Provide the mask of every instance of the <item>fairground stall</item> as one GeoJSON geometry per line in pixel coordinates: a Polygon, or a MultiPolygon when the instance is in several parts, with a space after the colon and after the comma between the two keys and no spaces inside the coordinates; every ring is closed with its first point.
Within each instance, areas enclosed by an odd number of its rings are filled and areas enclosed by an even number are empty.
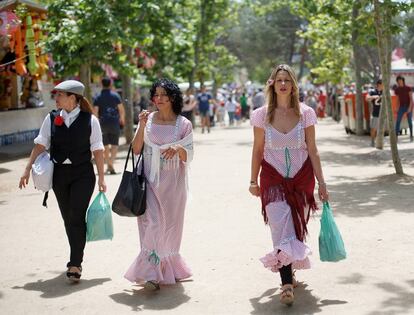
{"type": "MultiPolygon", "coordinates": [[[[408,61],[404,58],[392,61],[390,85],[392,97],[392,105],[394,117],[394,121],[396,120],[398,108],[397,98],[394,94],[392,89],[396,84],[396,80],[397,76],[403,76],[407,85],[414,88],[414,64],[408,61]]],[[[348,133],[355,133],[356,127],[356,118],[355,93],[349,93],[340,99],[341,105],[341,115],[345,130],[348,133]]],[[[367,93],[363,93],[364,105],[364,130],[368,135],[369,131],[369,126],[370,114],[372,109],[370,104],[365,99],[367,93]]],[[[403,117],[401,124],[401,130],[406,131],[408,127],[407,115],[405,114],[403,117]]],[[[385,127],[386,131],[388,129],[386,125],[385,127]]]]}
{"type": "Polygon", "coordinates": [[[50,91],[53,84],[48,82],[50,78],[49,66],[51,61],[44,51],[44,45],[45,35],[41,28],[47,17],[45,7],[30,1],[16,0],[0,1],[0,148],[5,146],[32,141],[37,134],[45,116],[54,106],[50,96],[50,91]]]}

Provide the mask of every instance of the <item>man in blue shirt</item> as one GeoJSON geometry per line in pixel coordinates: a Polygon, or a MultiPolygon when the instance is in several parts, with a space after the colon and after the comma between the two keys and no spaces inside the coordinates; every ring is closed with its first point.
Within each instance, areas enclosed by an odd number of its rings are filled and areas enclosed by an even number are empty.
{"type": "Polygon", "coordinates": [[[210,103],[212,99],[212,97],[210,94],[206,93],[206,89],[204,85],[201,88],[201,93],[197,96],[198,104],[198,109],[200,114],[201,120],[202,132],[203,134],[206,126],[207,128],[208,134],[210,131],[210,116],[209,118],[210,103]]]}
{"type": "Polygon", "coordinates": [[[101,126],[103,138],[103,143],[105,147],[105,151],[104,155],[107,166],[107,172],[110,174],[116,174],[114,167],[114,163],[117,154],[121,129],[125,123],[125,111],[120,96],[115,92],[111,91],[111,79],[106,77],[102,79],[102,91],[96,97],[94,101],[94,114],[99,118],[101,126]]]}

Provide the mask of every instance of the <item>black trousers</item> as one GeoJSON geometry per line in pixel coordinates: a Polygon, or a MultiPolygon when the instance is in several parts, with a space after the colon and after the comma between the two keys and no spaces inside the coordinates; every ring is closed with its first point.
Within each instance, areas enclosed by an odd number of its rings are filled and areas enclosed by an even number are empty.
{"type": "Polygon", "coordinates": [[[68,267],[73,266],[80,267],[83,260],[83,254],[86,241],[86,225],[85,218],[88,206],[93,193],[96,180],[92,163],[89,162],[76,166],[69,164],[55,164],[53,178],[53,189],[56,196],[64,223],[70,247],[70,260],[67,264],[68,267]]]}

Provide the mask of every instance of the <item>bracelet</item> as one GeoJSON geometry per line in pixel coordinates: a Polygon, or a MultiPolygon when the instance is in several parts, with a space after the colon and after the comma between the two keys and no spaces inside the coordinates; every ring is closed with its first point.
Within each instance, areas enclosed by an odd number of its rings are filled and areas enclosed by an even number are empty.
{"type": "Polygon", "coordinates": [[[326,188],[326,183],[324,182],[319,183],[318,181],[318,186],[320,187],[321,186],[325,186],[326,188]]]}
{"type": "Polygon", "coordinates": [[[258,184],[252,184],[254,183],[250,184],[250,187],[259,187],[258,184]]]}
{"type": "Polygon", "coordinates": [[[251,180],[250,183],[251,184],[257,184],[257,181],[255,181],[251,180]]]}

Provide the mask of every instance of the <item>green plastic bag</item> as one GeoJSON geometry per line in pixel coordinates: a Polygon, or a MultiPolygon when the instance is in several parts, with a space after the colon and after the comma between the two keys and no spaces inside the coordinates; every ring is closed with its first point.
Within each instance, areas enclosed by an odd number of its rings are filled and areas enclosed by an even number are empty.
{"type": "Polygon", "coordinates": [[[110,204],[103,192],[99,192],[88,209],[86,218],[87,228],[86,241],[110,240],[113,238],[113,228],[111,208],[110,204]]]}
{"type": "Polygon", "coordinates": [[[323,210],[321,218],[321,228],[319,236],[319,247],[320,261],[335,262],[342,260],[346,258],[346,253],[343,240],[336,224],[333,216],[332,211],[328,202],[323,202],[323,210]]]}

